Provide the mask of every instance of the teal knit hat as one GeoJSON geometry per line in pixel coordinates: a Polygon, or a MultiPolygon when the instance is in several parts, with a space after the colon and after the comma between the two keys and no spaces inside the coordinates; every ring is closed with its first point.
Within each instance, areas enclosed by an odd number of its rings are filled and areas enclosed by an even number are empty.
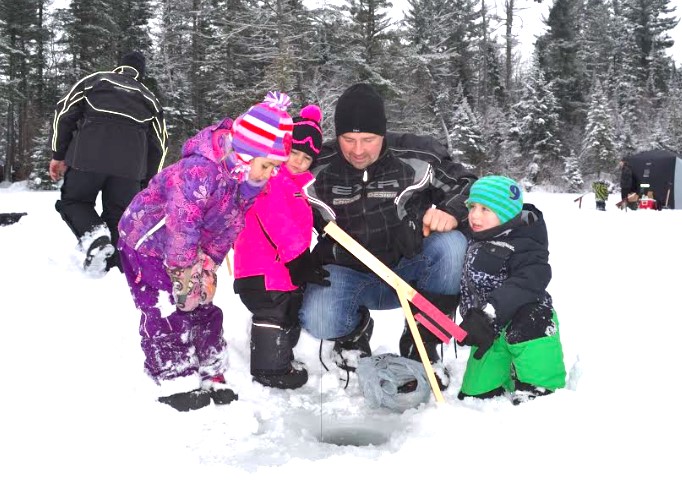
{"type": "Polygon", "coordinates": [[[512,179],[502,176],[492,175],[494,176],[486,176],[477,180],[471,187],[469,198],[465,201],[468,208],[474,203],[478,203],[487,207],[497,215],[502,225],[515,217],[521,212],[523,204],[523,196],[522,191],[518,183],[512,179]]]}

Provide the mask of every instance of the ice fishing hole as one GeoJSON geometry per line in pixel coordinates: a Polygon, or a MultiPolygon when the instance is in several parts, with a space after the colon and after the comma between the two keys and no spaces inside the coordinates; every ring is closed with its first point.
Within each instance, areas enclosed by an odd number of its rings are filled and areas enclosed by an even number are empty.
{"type": "Polygon", "coordinates": [[[384,444],[389,440],[390,436],[382,431],[370,429],[365,427],[349,426],[341,427],[325,428],[320,435],[319,441],[325,443],[341,446],[353,446],[357,447],[376,446],[384,444]]]}

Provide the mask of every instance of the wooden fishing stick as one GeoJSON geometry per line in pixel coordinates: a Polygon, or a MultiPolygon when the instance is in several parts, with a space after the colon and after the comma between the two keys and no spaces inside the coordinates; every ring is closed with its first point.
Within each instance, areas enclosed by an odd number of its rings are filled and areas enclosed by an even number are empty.
{"type": "Polygon", "coordinates": [[[447,344],[453,337],[461,342],[468,334],[447,316],[413,288],[382,262],[356,241],[333,221],[329,221],[323,230],[387,283],[396,290],[408,322],[410,330],[431,385],[436,400],[442,402],[443,398],[435,378],[434,372],[427,355],[412,312],[408,302],[410,302],[424,314],[417,314],[416,319],[425,327],[442,341],[447,344]]]}

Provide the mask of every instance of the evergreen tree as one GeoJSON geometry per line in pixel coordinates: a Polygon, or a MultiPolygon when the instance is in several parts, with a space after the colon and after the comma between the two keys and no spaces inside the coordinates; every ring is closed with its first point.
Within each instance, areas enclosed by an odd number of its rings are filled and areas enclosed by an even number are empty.
{"type": "Polygon", "coordinates": [[[514,121],[511,130],[511,136],[518,142],[523,160],[530,165],[526,174],[529,184],[535,184],[549,180],[561,171],[560,167],[562,146],[558,137],[559,105],[553,93],[552,84],[546,82],[536,60],[525,86],[519,102],[513,105],[514,121]]]}
{"type": "Polygon", "coordinates": [[[563,179],[567,186],[567,189],[571,192],[578,192],[582,190],[584,183],[580,170],[578,160],[572,150],[570,154],[571,155],[563,157],[564,163],[564,170],[563,179]]]}
{"type": "Polygon", "coordinates": [[[96,71],[107,71],[113,69],[118,62],[116,42],[111,41],[118,38],[118,28],[114,16],[114,8],[112,3],[104,0],[71,0],[67,22],[65,39],[69,46],[69,50],[72,57],[72,66],[75,76],[72,83],[86,75],[96,71]]]}
{"type": "Polygon", "coordinates": [[[383,77],[372,68],[378,64],[384,53],[384,42],[387,36],[387,30],[390,24],[390,19],[388,15],[388,9],[392,6],[388,0],[347,0],[351,19],[350,29],[354,35],[353,44],[359,48],[359,53],[362,63],[357,65],[359,79],[369,81],[374,84],[383,84],[383,77]]]}
{"type": "Polygon", "coordinates": [[[453,2],[446,0],[408,0],[410,8],[405,17],[405,35],[409,43],[409,48],[406,52],[407,72],[411,74],[407,91],[410,95],[412,105],[428,107],[428,113],[409,113],[410,119],[418,118],[421,131],[445,140],[448,147],[452,147],[450,136],[450,128],[447,122],[453,105],[451,93],[455,90],[452,84],[453,77],[452,68],[457,53],[447,44],[452,26],[457,22],[457,16],[453,2]]]}
{"type": "Polygon", "coordinates": [[[584,70],[585,83],[593,84],[597,78],[604,79],[612,66],[612,58],[616,45],[617,36],[615,31],[614,20],[610,6],[612,2],[611,0],[586,0],[583,8],[580,12],[581,23],[583,27],[579,34],[578,50],[577,55],[579,64],[584,70]]]}
{"type": "Polygon", "coordinates": [[[578,22],[581,3],[580,0],[555,0],[546,22],[548,29],[547,33],[540,37],[536,44],[538,59],[546,79],[552,80],[554,93],[561,107],[560,118],[565,139],[569,139],[570,131],[582,123],[585,107],[581,89],[584,85],[584,73],[579,63],[579,31],[578,22]]]}
{"type": "Polygon", "coordinates": [[[597,180],[601,178],[601,173],[612,170],[617,159],[614,138],[610,116],[607,110],[608,102],[600,82],[597,81],[593,87],[582,146],[580,157],[581,165],[584,174],[594,174],[597,180]]]}
{"type": "Polygon", "coordinates": [[[43,68],[35,65],[37,51],[35,47],[42,34],[40,27],[38,14],[42,11],[43,2],[37,2],[29,0],[0,0],[0,76],[0,101],[3,111],[3,143],[0,158],[4,160],[3,179],[7,181],[23,180],[30,174],[30,166],[28,160],[31,139],[35,130],[35,120],[39,114],[34,109],[39,102],[41,83],[37,83],[35,74],[43,68]]]}
{"type": "Polygon", "coordinates": [[[470,108],[466,98],[460,96],[453,116],[451,137],[453,145],[453,153],[459,156],[459,161],[478,168],[487,158],[485,141],[475,115],[470,108]]]}
{"type": "Polygon", "coordinates": [[[152,4],[151,0],[117,0],[116,2],[112,2],[113,6],[112,16],[117,28],[116,47],[116,51],[115,56],[118,64],[123,55],[132,51],[136,51],[149,52],[151,45],[151,39],[149,31],[149,26],[152,16],[152,4]]]}
{"type": "MultiPolygon", "coordinates": [[[[674,9],[670,7],[670,0],[622,0],[622,14],[633,27],[634,41],[636,48],[635,54],[636,56],[640,83],[644,85],[649,77],[653,67],[670,64],[669,59],[662,63],[660,59],[665,58],[665,50],[674,44],[668,33],[678,24],[678,19],[671,15],[674,9]]],[[[653,73],[655,88],[667,91],[666,82],[668,77],[666,72],[661,72],[660,68],[653,73]]]]}

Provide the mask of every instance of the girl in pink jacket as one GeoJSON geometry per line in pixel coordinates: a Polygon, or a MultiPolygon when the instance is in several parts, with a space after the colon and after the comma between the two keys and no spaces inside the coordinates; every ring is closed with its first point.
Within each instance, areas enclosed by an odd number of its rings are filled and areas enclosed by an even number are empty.
{"type": "Polygon", "coordinates": [[[246,214],[244,228],[237,238],[234,248],[235,277],[234,290],[252,314],[251,341],[251,373],[254,380],[266,386],[293,389],[306,384],[308,375],[302,364],[294,361],[293,348],[297,342],[300,331],[298,312],[302,298],[302,286],[312,284],[328,286],[327,273],[319,263],[313,262],[310,251],[313,223],[312,212],[303,188],[314,180],[308,169],[318,155],[322,145],[321,112],[318,106],[310,105],[305,107],[294,121],[292,150],[288,161],[282,165],[278,174],[271,179],[246,214]]]}

